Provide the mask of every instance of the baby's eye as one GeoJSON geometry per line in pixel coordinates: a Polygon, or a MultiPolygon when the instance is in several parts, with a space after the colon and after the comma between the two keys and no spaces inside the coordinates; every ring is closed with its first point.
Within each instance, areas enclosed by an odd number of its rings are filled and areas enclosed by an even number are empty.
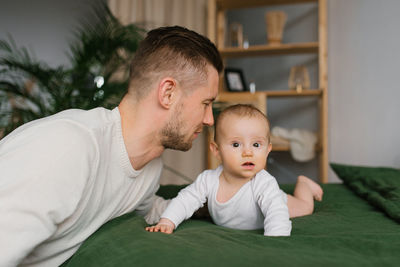
{"type": "Polygon", "coordinates": [[[259,142],[258,144],[257,142],[253,144],[254,147],[258,147],[257,148],[261,146],[259,142]]]}
{"type": "Polygon", "coordinates": [[[231,144],[233,145],[232,146],[236,148],[240,146],[240,144],[236,142],[235,142],[231,144]]]}

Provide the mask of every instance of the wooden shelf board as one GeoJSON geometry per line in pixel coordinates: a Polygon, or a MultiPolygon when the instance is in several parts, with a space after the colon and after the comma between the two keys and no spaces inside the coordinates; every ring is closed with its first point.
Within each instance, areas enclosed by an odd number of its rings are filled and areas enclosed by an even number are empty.
{"type": "Polygon", "coordinates": [[[321,89],[314,89],[304,90],[300,93],[295,92],[297,91],[287,89],[289,90],[285,90],[263,91],[259,91],[253,94],[249,92],[220,92],[217,101],[220,100],[225,101],[223,100],[233,98],[239,99],[243,98],[240,96],[246,96],[255,95],[255,98],[260,95],[264,95],[266,97],[291,97],[312,96],[317,96],[322,95],[323,90],[321,89]]]}
{"type": "Polygon", "coordinates": [[[280,146],[274,146],[273,144],[272,149],[272,151],[277,152],[286,152],[290,150],[290,147],[288,146],[278,145],[280,146]]]}
{"type": "MultiPolygon", "coordinates": [[[[286,152],[290,151],[290,146],[288,145],[289,146],[281,145],[276,145],[274,146],[273,144],[272,149],[272,151],[275,152],[286,152]]],[[[322,148],[321,145],[317,144],[315,147],[315,151],[319,153],[322,152],[322,148]]]]}
{"type": "Polygon", "coordinates": [[[259,93],[263,93],[268,97],[290,97],[309,96],[317,96],[322,95],[323,90],[319,89],[313,89],[303,90],[303,91],[299,93],[293,90],[291,90],[287,89],[289,90],[285,90],[265,91],[259,93]]]}
{"type": "Polygon", "coordinates": [[[216,0],[218,8],[223,9],[249,8],[256,7],[270,5],[277,5],[296,4],[300,4],[304,3],[317,2],[317,0],[244,0],[216,0]]]}
{"type": "Polygon", "coordinates": [[[242,57],[247,57],[269,55],[301,54],[308,53],[318,53],[319,46],[317,42],[310,42],[308,43],[285,43],[278,45],[270,46],[272,45],[258,45],[250,46],[247,49],[239,47],[227,47],[219,49],[220,53],[223,58],[242,57]]]}
{"type": "Polygon", "coordinates": [[[217,101],[236,101],[252,99],[256,99],[256,98],[261,96],[262,97],[265,95],[264,92],[261,92],[251,93],[247,91],[243,92],[232,92],[224,91],[219,93],[216,100],[217,101]]]}

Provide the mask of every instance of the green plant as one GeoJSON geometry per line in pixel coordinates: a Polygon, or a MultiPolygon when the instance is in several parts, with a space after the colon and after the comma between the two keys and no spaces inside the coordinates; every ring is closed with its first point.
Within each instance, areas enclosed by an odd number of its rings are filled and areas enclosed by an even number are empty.
{"type": "Polygon", "coordinates": [[[29,121],[51,115],[63,110],[71,108],[89,109],[99,107],[111,108],[117,104],[125,92],[128,84],[128,71],[131,57],[136,50],[139,42],[143,37],[144,31],[132,24],[124,26],[113,16],[105,3],[99,7],[93,8],[93,19],[89,22],[81,23],[74,33],[75,41],[70,44],[69,49],[70,64],[66,66],[51,67],[45,63],[34,58],[26,48],[17,46],[10,35],[8,40],[0,40],[0,128],[5,135],[21,125],[29,121]]]}

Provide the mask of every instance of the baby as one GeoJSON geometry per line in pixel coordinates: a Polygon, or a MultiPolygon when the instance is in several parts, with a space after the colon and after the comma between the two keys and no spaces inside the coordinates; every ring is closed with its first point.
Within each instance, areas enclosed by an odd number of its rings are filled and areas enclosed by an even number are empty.
{"type": "Polygon", "coordinates": [[[276,179],[264,170],[267,161],[267,157],[272,147],[270,140],[270,127],[268,119],[261,111],[250,105],[239,104],[229,107],[221,112],[216,123],[214,141],[210,145],[212,152],[222,163],[216,170],[206,170],[198,176],[194,183],[181,190],[176,198],[171,201],[157,225],[146,227],[147,232],[156,232],[171,233],[182,221],[187,219],[207,201],[210,215],[214,222],[218,225],[236,229],[250,230],[263,228],[265,236],[289,236],[291,231],[291,223],[290,218],[312,214],[314,207],[314,200],[322,201],[323,189],[312,180],[304,176],[299,176],[295,188],[293,196],[285,193],[279,189],[276,179]]]}

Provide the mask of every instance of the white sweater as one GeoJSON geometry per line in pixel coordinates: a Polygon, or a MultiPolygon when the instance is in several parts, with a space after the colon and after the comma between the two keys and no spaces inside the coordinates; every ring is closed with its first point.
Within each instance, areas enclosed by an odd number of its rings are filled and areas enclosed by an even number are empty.
{"type": "Polygon", "coordinates": [[[0,141],[0,266],[30,265],[35,266],[58,266],[74,254],[81,244],[104,223],[116,217],[134,210],[145,216],[149,224],[156,222],[167,203],[161,198],[154,196],[158,188],[162,164],[159,158],[152,161],[139,171],[132,169],[125,147],[122,135],[120,114],[117,107],[112,111],[100,108],[88,111],[76,110],[68,110],[46,118],[34,121],[22,126],[0,141]]]}
{"type": "Polygon", "coordinates": [[[287,196],[279,187],[274,177],[264,170],[260,171],[255,177],[241,187],[239,191],[229,200],[223,203],[219,203],[216,198],[219,185],[219,177],[222,171],[222,166],[214,170],[206,170],[198,176],[194,183],[188,186],[179,192],[178,196],[172,200],[165,211],[160,217],[170,219],[174,223],[176,227],[184,220],[190,218],[196,210],[200,208],[208,199],[208,206],[209,212],[214,222],[219,225],[231,228],[247,230],[264,228],[264,235],[269,236],[289,236],[291,231],[291,224],[287,204],[287,196]]]}

